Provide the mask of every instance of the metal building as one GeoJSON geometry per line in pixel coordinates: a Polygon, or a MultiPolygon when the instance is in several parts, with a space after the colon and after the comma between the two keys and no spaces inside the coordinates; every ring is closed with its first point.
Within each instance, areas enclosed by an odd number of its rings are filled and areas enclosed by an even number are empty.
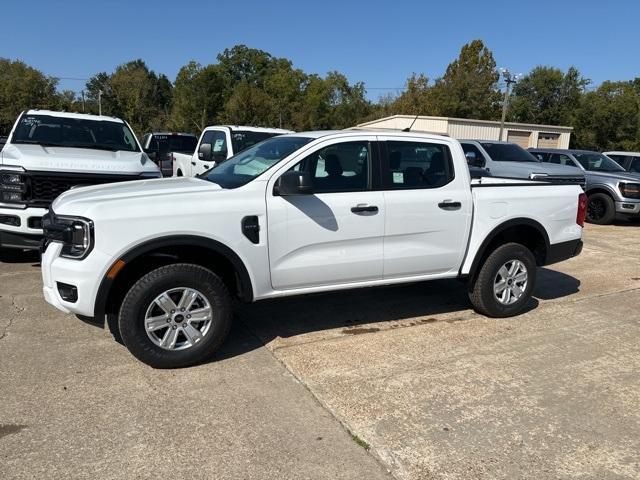
{"type": "MultiPolygon", "coordinates": [[[[356,127],[401,130],[408,127],[414,122],[410,130],[448,135],[453,138],[462,139],[499,140],[500,130],[500,121],[494,121],[445,117],[420,116],[408,115],[395,115],[360,124],[356,127]]],[[[569,142],[573,127],[529,124],[505,122],[502,140],[513,142],[525,148],[531,147],[540,148],[569,148],[569,142]]]]}

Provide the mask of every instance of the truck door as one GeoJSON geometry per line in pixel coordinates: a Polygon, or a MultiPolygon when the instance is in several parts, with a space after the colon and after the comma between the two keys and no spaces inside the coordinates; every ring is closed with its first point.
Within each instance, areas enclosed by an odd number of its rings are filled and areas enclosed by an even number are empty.
{"type": "Polygon", "coordinates": [[[444,274],[459,269],[467,244],[472,212],[472,203],[468,171],[455,171],[449,143],[419,139],[380,136],[382,156],[381,171],[381,181],[386,204],[383,278],[387,278],[444,274]]]}
{"type": "Polygon", "coordinates": [[[198,150],[195,154],[193,164],[193,173],[197,175],[201,174],[213,167],[218,162],[224,161],[227,157],[228,147],[227,133],[223,130],[216,130],[212,129],[205,132],[202,139],[201,144],[207,144],[211,145],[210,154],[207,156],[202,155],[198,150]]]}
{"type": "Polygon", "coordinates": [[[375,137],[367,136],[331,140],[317,146],[314,151],[305,154],[291,169],[311,172],[314,189],[314,194],[291,196],[278,196],[273,193],[273,178],[267,191],[267,200],[269,255],[272,285],[274,289],[288,289],[382,279],[384,221],[385,215],[383,192],[371,190],[372,156],[375,137]]]}

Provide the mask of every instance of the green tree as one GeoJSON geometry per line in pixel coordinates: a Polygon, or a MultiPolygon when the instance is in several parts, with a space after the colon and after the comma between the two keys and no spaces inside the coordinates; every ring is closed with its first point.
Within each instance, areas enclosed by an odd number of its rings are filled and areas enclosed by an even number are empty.
{"type": "Polygon", "coordinates": [[[257,126],[273,126],[273,118],[275,114],[275,106],[271,98],[260,88],[254,85],[250,84],[248,80],[241,80],[236,86],[225,106],[224,112],[221,116],[222,122],[227,123],[257,126]]]}
{"type": "Polygon", "coordinates": [[[474,40],[462,47],[459,57],[448,66],[442,78],[436,80],[431,92],[433,109],[433,114],[438,115],[465,118],[492,119],[499,118],[501,95],[498,88],[499,75],[496,69],[496,63],[492,53],[481,40],[474,40]]]}
{"type": "Polygon", "coordinates": [[[575,131],[575,137],[574,142],[576,147],[600,150],[640,150],[640,144],[639,128],[640,122],[640,98],[638,86],[640,78],[633,81],[625,81],[617,82],[605,81],[596,90],[586,93],[581,99],[579,108],[576,114],[574,127],[575,131]]]}
{"type": "Polygon", "coordinates": [[[409,115],[431,115],[435,114],[433,102],[432,88],[429,84],[429,79],[423,74],[418,74],[414,73],[407,79],[405,89],[400,95],[395,98],[386,98],[381,101],[382,108],[386,115],[400,114],[409,115]]]}
{"type": "Polygon", "coordinates": [[[42,72],[27,65],[21,61],[13,61],[0,57],[0,133],[8,134],[21,111],[35,108],[46,109],[56,108],[59,101],[56,91],[58,80],[52,77],[45,76],[42,72]]]}
{"type": "Polygon", "coordinates": [[[520,80],[514,87],[512,96],[510,100],[509,117],[511,121],[544,124],[551,124],[572,125],[581,99],[589,80],[582,77],[576,68],[570,67],[566,73],[557,68],[538,66],[520,80]]]}

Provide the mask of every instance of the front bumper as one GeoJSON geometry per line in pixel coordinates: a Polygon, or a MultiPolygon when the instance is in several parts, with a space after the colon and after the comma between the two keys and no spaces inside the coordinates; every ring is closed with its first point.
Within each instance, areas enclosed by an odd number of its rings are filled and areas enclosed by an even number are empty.
{"type": "Polygon", "coordinates": [[[20,225],[12,225],[0,222],[0,247],[28,249],[38,249],[43,233],[41,226],[41,219],[43,215],[47,213],[47,209],[42,208],[30,207],[21,209],[0,207],[0,218],[10,219],[14,222],[18,222],[20,225]]]}
{"type": "Polygon", "coordinates": [[[545,265],[548,265],[560,262],[576,256],[580,254],[583,248],[583,243],[581,239],[578,239],[550,245],[546,256],[545,265]]]}
{"type": "Polygon", "coordinates": [[[72,313],[89,317],[94,317],[94,307],[98,289],[102,279],[106,273],[106,268],[113,262],[111,257],[94,249],[85,259],[77,260],[60,257],[62,244],[57,242],[51,242],[47,247],[42,256],[41,264],[43,283],[43,293],[46,301],[58,309],[66,313],[72,313]],[[74,303],[66,301],[62,298],[58,289],[58,283],[71,285],[77,288],[77,299],[74,303]]]}
{"type": "Polygon", "coordinates": [[[629,200],[625,201],[615,201],[616,212],[620,214],[635,216],[640,215],[640,201],[634,200],[629,200]]]}

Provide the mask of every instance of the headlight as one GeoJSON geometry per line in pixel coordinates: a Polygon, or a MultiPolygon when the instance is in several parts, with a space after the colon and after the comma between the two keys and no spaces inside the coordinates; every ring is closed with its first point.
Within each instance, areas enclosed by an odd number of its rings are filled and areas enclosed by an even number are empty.
{"type": "Polygon", "coordinates": [[[57,242],[62,244],[61,256],[66,258],[77,259],[85,258],[89,254],[93,247],[94,242],[93,235],[93,221],[80,217],[73,217],[59,216],[51,213],[43,217],[43,228],[45,240],[45,245],[51,242],[57,242]]]}
{"type": "Polygon", "coordinates": [[[640,184],[636,183],[620,183],[619,188],[621,192],[623,197],[629,198],[640,199],[640,184]]]}
{"type": "Polygon", "coordinates": [[[0,171],[0,202],[13,203],[23,203],[24,200],[23,195],[26,190],[26,185],[23,176],[19,173],[0,171]]]}

